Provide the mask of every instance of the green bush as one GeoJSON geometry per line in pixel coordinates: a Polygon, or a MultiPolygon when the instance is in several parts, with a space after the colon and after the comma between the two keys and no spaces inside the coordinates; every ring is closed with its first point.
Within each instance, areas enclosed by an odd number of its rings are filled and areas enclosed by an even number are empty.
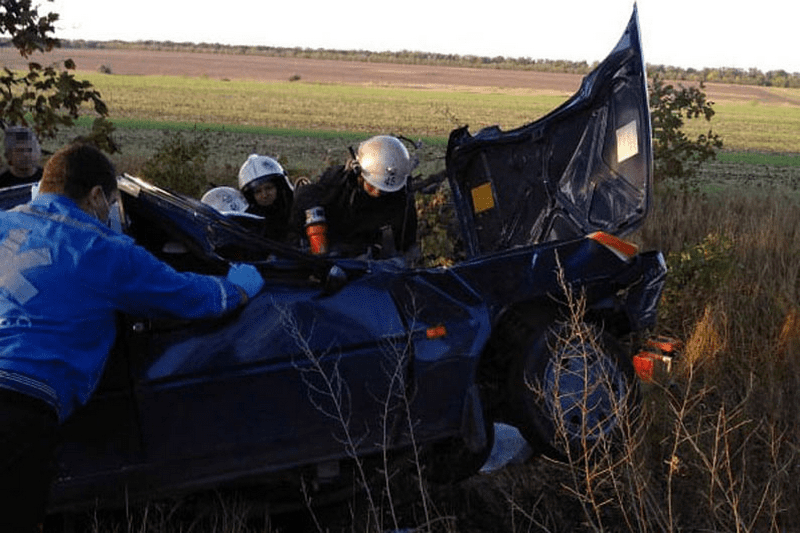
{"type": "Polygon", "coordinates": [[[679,321],[695,322],[700,319],[705,308],[724,287],[734,270],[736,262],[732,252],[733,243],[730,239],[718,233],[710,233],[699,243],[685,245],[681,250],[667,254],[667,263],[670,268],[659,313],[659,319],[663,326],[679,321]]]}
{"type": "Polygon", "coordinates": [[[712,102],[707,100],[702,82],[699,87],[685,87],[679,84],[677,88],[664,82],[657,74],[651,81],[649,101],[651,112],[654,160],[654,174],[656,179],[671,178],[690,178],[694,176],[699,165],[706,161],[715,159],[717,150],[722,148],[723,142],[719,135],[710,130],[693,140],[683,131],[685,120],[697,119],[701,117],[710,122],[715,113],[712,102]]]}
{"type": "Polygon", "coordinates": [[[145,163],[142,171],[145,178],[158,185],[195,197],[200,197],[207,188],[206,164],[208,160],[210,148],[207,132],[195,130],[189,133],[178,131],[164,131],[164,136],[154,155],[145,163]]]}
{"type": "Polygon", "coordinates": [[[460,260],[464,259],[463,245],[451,198],[449,185],[443,184],[430,194],[416,193],[416,206],[418,218],[418,238],[420,245],[423,265],[427,267],[444,266],[451,266],[460,260]]]}

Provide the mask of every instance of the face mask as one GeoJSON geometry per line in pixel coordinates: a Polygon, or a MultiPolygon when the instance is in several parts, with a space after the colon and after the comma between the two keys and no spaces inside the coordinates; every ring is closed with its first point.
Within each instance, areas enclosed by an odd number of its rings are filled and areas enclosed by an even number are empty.
{"type": "Polygon", "coordinates": [[[93,216],[103,223],[108,224],[108,216],[110,209],[109,203],[106,195],[104,191],[102,192],[105,206],[98,207],[96,203],[92,202],[91,207],[93,216]]]}
{"type": "Polygon", "coordinates": [[[117,232],[121,233],[123,232],[122,215],[122,210],[121,205],[119,201],[115,199],[109,206],[109,214],[106,223],[108,227],[117,232]]]}
{"type": "Polygon", "coordinates": [[[115,198],[111,203],[103,190],[104,207],[99,214],[95,209],[94,212],[95,217],[111,229],[120,232],[122,227],[121,222],[120,208],[119,201],[115,198]]]}

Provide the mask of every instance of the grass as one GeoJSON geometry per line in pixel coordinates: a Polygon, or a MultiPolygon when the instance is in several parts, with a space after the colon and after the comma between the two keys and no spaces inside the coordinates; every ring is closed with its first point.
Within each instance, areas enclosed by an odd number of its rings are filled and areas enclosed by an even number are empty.
{"type": "Polygon", "coordinates": [[[778,167],[800,167],[800,154],[783,154],[752,152],[722,152],[717,155],[717,160],[722,163],[726,163],[752,165],[778,167]]]}
{"type": "Polygon", "coordinates": [[[643,233],[644,241],[667,252],[672,274],[660,312],[661,328],[687,339],[687,351],[679,371],[659,394],[666,407],[682,401],[685,409],[668,415],[681,418],[679,427],[662,419],[662,429],[690,433],[674,437],[676,469],[676,499],[700,495],[701,506],[686,517],[703,522],[710,528],[737,528],[742,531],[777,531],[800,520],[797,487],[790,474],[800,467],[797,447],[797,384],[800,331],[798,317],[800,257],[800,218],[797,199],[783,194],[779,185],[773,188],[733,187],[722,197],[665,190],[643,233]]]}
{"type": "Polygon", "coordinates": [[[687,121],[686,131],[695,135],[704,134],[710,128],[721,135],[727,149],[739,151],[749,150],[778,153],[800,153],[800,107],[780,104],[769,105],[764,103],[744,102],[719,102],[714,105],[715,114],[710,123],[699,119],[687,121]]]}
{"type": "MultiPolygon", "coordinates": [[[[467,124],[474,131],[483,127],[497,124],[506,130],[520,126],[542,116],[567,99],[570,94],[556,95],[519,90],[455,88],[402,88],[378,85],[344,85],[297,82],[264,82],[166,76],[126,76],[81,72],[101,93],[110,109],[112,119],[125,128],[130,120],[159,124],[177,123],[214,127],[265,128],[272,131],[357,132],[372,134],[388,132],[418,137],[446,137],[454,127],[467,124]]],[[[710,127],[721,135],[729,150],[800,153],[800,107],[784,103],[725,100],[715,103],[716,114],[711,123],[700,120],[687,121],[686,130],[693,134],[705,133],[710,127]]],[[[800,89],[784,89],[782,93],[791,96],[800,94],[800,89]]]]}
{"type": "Polygon", "coordinates": [[[101,93],[114,119],[129,119],[192,123],[204,125],[227,124],[297,130],[362,132],[390,132],[418,136],[446,136],[455,126],[466,124],[478,128],[497,123],[509,128],[524,124],[533,117],[542,115],[565,99],[548,95],[515,94],[496,90],[403,89],[394,87],[321,84],[298,82],[259,82],[243,80],[224,81],[207,78],[190,78],[159,76],[112,76],[93,73],[82,73],[101,93]]]}

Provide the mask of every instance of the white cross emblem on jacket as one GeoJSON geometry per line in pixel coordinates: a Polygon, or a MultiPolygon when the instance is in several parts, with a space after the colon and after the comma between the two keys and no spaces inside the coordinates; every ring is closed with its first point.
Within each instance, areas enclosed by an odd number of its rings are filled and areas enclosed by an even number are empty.
{"type": "Polygon", "coordinates": [[[14,229],[9,231],[6,237],[0,244],[0,288],[6,289],[14,299],[23,304],[40,292],[21,274],[26,270],[39,266],[44,266],[53,264],[49,248],[40,248],[28,250],[20,253],[19,249],[26,240],[29,230],[21,229],[14,229]]]}

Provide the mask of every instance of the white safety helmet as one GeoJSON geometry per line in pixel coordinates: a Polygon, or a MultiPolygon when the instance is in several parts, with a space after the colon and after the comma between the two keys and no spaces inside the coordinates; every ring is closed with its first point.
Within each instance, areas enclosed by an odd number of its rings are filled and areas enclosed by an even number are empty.
{"type": "Polygon", "coordinates": [[[201,198],[201,202],[212,207],[221,213],[227,215],[233,213],[244,213],[247,209],[249,205],[247,200],[243,194],[238,190],[232,187],[220,186],[207,191],[201,198]]]}
{"type": "Polygon", "coordinates": [[[370,138],[359,145],[356,155],[356,159],[361,170],[361,175],[367,183],[384,192],[394,192],[403,188],[416,165],[405,146],[398,138],[388,135],[383,135],[370,138]]]}
{"type": "Polygon", "coordinates": [[[251,187],[255,186],[256,182],[265,179],[270,179],[281,176],[292,191],[293,187],[283,167],[273,158],[256,154],[251,154],[241,167],[238,176],[238,182],[239,190],[243,192],[251,187]]]}

